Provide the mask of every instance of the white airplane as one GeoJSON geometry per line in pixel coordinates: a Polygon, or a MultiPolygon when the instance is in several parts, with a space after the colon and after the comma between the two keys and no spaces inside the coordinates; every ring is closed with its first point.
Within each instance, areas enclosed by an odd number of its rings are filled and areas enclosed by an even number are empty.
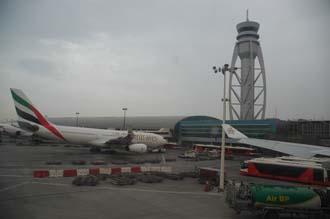
{"type": "Polygon", "coordinates": [[[87,145],[92,147],[90,150],[99,151],[103,148],[114,150],[122,150],[140,153],[162,148],[161,147],[168,142],[161,136],[156,134],[150,133],[127,131],[107,130],[103,129],[87,128],[79,127],[61,126],[50,123],[40,112],[25,95],[22,90],[11,88],[11,93],[14,101],[20,127],[31,131],[36,135],[46,139],[57,140],[67,143],[81,145],[87,145]]]}
{"type": "Polygon", "coordinates": [[[14,124],[0,123],[0,132],[5,134],[11,137],[30,137],[34,134],[32,132],[24,130],[21,128],[20,128],[18,124],[14,124]]]}
{"type": "Polygon", "coordinates": [[[268,140],[249,138],[228,124],[221,125],[224,129],[224,130],[228,137],[233,139],[237,139],[237,142],[271,150],[276,151],[294,156],[302,158],[311,158],[316,155],[330,156],[330,148],[326,147],[296,143],[268,140]]]}

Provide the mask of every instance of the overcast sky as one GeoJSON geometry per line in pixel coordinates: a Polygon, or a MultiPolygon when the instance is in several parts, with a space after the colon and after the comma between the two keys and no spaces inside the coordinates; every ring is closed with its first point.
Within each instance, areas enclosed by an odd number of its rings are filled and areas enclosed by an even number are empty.
{"type": "Polygon", "coordinates": [[[229,1],[211,0],[165,0],[114,1],[80,0],[71,0],[9,1],[0,0],[0,120],[16,118],[14,107],[9,90],[10,86],[22,89],[42,113],[52,117],[73,116],[77,110],[83,116],[123,116],[122,107],[128,107],[127,116],[192,115],[206,115],[219,117],[222,110],[220,99],[222,95],[222,76],[213,74],[212,66],[230,63],[236,38],[236,24],[245,20],[247,7],[250,19],[260,23],[260,38],[266,68],[267,88],[267,117],[273,117],[277,108],[277,116],[282,119],[330,119],[330,0],[285,0],[263,1],[233,0],[229,1]]]}

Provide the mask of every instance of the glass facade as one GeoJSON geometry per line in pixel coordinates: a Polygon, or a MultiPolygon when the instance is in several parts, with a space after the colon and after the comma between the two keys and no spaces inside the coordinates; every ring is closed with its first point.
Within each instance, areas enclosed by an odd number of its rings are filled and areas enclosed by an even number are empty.
{"type": "MultiPolygon", "coordinates": [[[[218,119],[213,117],[203,116],[192,116],[183,119],[175,125],[174,133],[179,141],[202,142],[219,142],[221,138],[222,129],[221,127],[222,121],[218,119]]],[[[276,131],[276,120],[272,119],[268,119],[266,120],[229,120],[225,122],[229,124],[249,137],[258,138],[264,138],[266,134],[272,133],[273,135],[276,131]]]]}

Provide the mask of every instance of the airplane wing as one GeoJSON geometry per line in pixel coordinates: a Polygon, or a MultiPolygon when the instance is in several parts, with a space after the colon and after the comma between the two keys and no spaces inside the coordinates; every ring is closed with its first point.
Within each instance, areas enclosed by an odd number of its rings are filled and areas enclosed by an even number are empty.
{"type": "Polygon", "coordinates": [[[130,130],[129,130],[127,135],[126,136],[110,139],[97,139],[88,143],[91,145],[97,147],[104,147],[117,151],[127,151],[139,153],[143,153],[147,152],[148,148],[146,144],[142,143],[133,143],[132,141],[134,137],[134,133],[130,130]]]}
{"type": "Polygon", "coordinates": [[[254,146],[262,148],[276,151],[298,157],[305,158],[310,158],[316,155],[330,156],[330,148],[320,146],[303,144],[298,143],[284,142],[269,140],[249,138],[228,124],[224,124],[223,127],[226,133],[229,138],[237,139],[237,142],[254,146]]]}
{"type": "Polygon", "coordinates": [[[113,145],[123,145],[127,146],[131,144],[134,137],[133,131],[129,130],[127,135],[123,137],[119,137],[114,139],[111,139],[106,142],[106,144],[110,146],[113,145]]]}
{"type": "Polygon", "coordinates": [[[90,145],[100,147],[105,147],[116,148],[120,147],[120,148],[124,147],[128,147],[131,144],[134,137],[134,136],[133,132],[129,130],[127,135],[126,136],[108,139],[108,138],[97,139],[89,142],[90,145]]]}
{"type": "Polygon", "coordinates": [[[323,149],[314,151],[313,152],[320,155],[329,156],[330,158],[330,150],[328,149],[323,149]]]}

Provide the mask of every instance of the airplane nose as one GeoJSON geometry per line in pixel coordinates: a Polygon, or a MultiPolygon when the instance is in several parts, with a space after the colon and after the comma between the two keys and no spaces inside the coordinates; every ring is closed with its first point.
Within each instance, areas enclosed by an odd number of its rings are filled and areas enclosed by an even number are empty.
{"type": "Polygon", "coordinates": [[[167,140],[163,138],[162,141],[162,145],[164,145],[168,143],[168,141],[167,140]]]}

